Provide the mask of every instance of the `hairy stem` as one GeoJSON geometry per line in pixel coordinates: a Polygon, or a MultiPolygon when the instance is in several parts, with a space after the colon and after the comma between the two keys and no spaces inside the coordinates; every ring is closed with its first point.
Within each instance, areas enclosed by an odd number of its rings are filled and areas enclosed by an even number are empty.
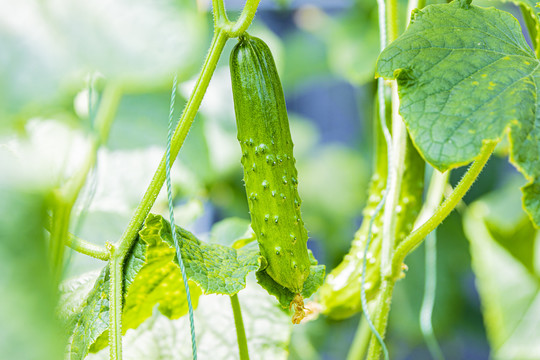
{"type": "Polygon", "coordinates": [[[383,277],[389,272],[391,259],[394,248],[396,233],[397,212],[396,208],[398,204],[401,188],[404,170],[405,155],[407,151],[407,131],[404,123],[399,113],[399,99],[397,91],[397,82],[393,80],[392,85],[392,144],[391,148],[392,154],[389,156],[387,198],[385,205],[383,218],[382,237],[381,266],[381,273],[383,277]]]}
{"type": "MultiPolygon", "coordinates": [[[[214,17],[216,26],[210,48],[194,88],[177,125],[172,137],[170,151],[171,166],[173,164],[183,144],[200,106],[227,40],[231,37],[243,33],[251,23],[255,14],[259,0],[248,0],[238,21],[232,25],[226,20],[225,8],[222,0],[214,0],[214,17]]],[[[111,282],[110,299],[116,299],[116,308],[110,312],[110,328],[115,331],[115,335],[110,337],[111,357],[120,355],[116,360],[121,359],[121,327],[122,271],[121,265],[132,246],[142,225],[164,184],[166,169],[166,154],[164,154],[150,183],[126,229],[117,243],[112,261],[116,263],[115,268],[115,275],[119,276],[120,284],[111,282]]]]}
{"type": "Polygon", "coordinates": [[[407,255],[422,242],[424,238],[440,224],[451,212],[458,204],[477,178],[494,150],[497,142],[491,141],[484,144],[479,155],[463,177],[450,196],[439,206],[434,214],[424,223],[403,240],[396,250],[392,260],[392,278],[396,279],[400,277],[402,263],[407,255]]]}
{"type": "MultiPolygon", "coordinates": [[[[68,232],[65,241],[67,246],[78,252],[100,260],[109,261],[109,252],[106,248],[93,244],[82,239],[68,232]]],[[[51,233],[52,223],[52,218],[48,218],[44,225],[45,229],[51,233]]]]}
{"type": "Polygon", "coordinates": [[[110,356],[110,360],[122,360],[122,328],[121,324],[122,316],[122,298],[123,276],[123,261],[112,245],[108,245],[111,252],[110,271],[109,307],[109,334],[110,356]]]}
{"type": "MultiPolygon", "coordinates": [[[[172,137],[170,153],[171,155],[171,166],[175,160],[191,126],[202,101],[202,100],[228,37],[223,31],[217,30],[214,34],[209,52],[190,98],[187,103],[172,137]]],[[[166,158],[164,154],[152,179],[152,180],[120,240],[118,244],[118,252],[124,257],[131,247],[144,220],[148,214],[164,184],[165,177],[166,158]]]]}
{"type": "Polygon", "coordinates": [[[68,233],[66,244],[68,246],[72,249],[78,252],[97,259],[105,261],[108,261],[110,255],[108,251],[104,248],[86,241],[70,233],[68,233]]]}
{"type": "MultiPolygon", "coordinates": [[[[386,278],[382,281],[381,288],[381,294],[377,302],[377,306],[374,312],[376,316],[375,321],[375,326],[380,336],[384,339],[386,331],[392,296],[395,280],[386,278]]],[[[380,359],[382,348],[373,334],[371,338],[367,359],[370,360],[376,360],[380,359]]]]}
{"type": "Polygon", "coordinates": [[[239,356],[240,360],[249,360],[249,356],[248,347],[244,325],[242,315],[241,309],[237,294],[233,294],[235,295],[230,296],[230,299],[234,316],[237,338],[238,347],[239,351],[239,356]]]}
{"type": "MultiPolygon", "coordinates": [[[[479,155],[456,187],[451,195],[440,205],[432,216],[416,230],[403,240],[397,248],[392,259],[392,273],[384,278],[381,286],[382,294],[378,302],[378,307],[376,311],[377,316],[375,324],[378,332],[383,336],[386,330],[393,289],[396,281],[400,278],[402,265],[405,258],[411,251],[419,245],[428,234],[432,231],[445,219],[461,200],[477,178],[494,150],[497,142],[492,141],[484,143],[479,155]]],[[[380,359],[381,347],[374,337],[372,337],[368,354],[368,360],[376,360],[380,359]]]]}
{"type": "Polygon", "coordinates": [[[64,254],[65,240],[67,237],[73,203],[64,200],[64,198],[56,190],[54,205],[52,213],[52,219],[51,226],[49,247],[50,261],[51,261],[53,278],[57,285],[60,281],[62,276],[62,272],[64,260],[64,254]]]}
{"type": "Polygon", "coordinates": [[[229,37],[237,37],[244,33],[247,29],[251,23],[254,17],[259,4],[260,0],[247,0],[243,10],[236,22],[227,24],[224,28],[229,37]]]}
{"type": "Polygon", "coordinates": [[[81,167],[58,189],[54,193],[54,204],[52,213],[50,245],[51,261],[53,265],[53,276],[58,282],[61,278],[64,260],[64,249],[69,237],[68,233],[72,210],[75,203],[91,169],[95,166],[99,146],[107,139],[111,125],[118,107],[121,98],[122,90],[119,84],[113,82],[106,87],[98,112],[94,128],[95,134],[93,135],[91,145],[85,160],[81,167]]]}

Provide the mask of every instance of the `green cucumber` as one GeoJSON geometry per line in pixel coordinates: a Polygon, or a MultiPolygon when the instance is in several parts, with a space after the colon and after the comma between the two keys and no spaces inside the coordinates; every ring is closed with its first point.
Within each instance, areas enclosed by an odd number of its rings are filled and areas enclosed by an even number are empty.
{"type": "Polygon", "coordinates": [[[246,34],[240,38],[238,43],[231,52],[230,67],[238,136],[242,151],[242,163],[244,171],[244,179],[253,229],[256,235],[260,250],[267,263],[264,270],[274,281],[296,293],[300,293],[310,270],[310,264],[307,247],[307,232],[301,217],[300,206],[301,202],[297,189],[298,183],[291,136],[283,91],[281,85],[270,49],[262,40],[246,34]]]}

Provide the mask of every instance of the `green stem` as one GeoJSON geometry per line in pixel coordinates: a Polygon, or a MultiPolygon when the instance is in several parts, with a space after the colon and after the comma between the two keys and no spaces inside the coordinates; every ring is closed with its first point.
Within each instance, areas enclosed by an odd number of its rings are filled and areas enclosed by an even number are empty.
{"type": "Polygon", "coordinates": [[[388,167],[388,192],[384,210],[382,232],[381,265],[381,273],[384,277],[390,270],[390,265],[393,252],[395,245],[397,214],[396,208],[398,204],[402,183],[405,165],[405,155],[407,152],[407,131],[402,118],[399,113],[399,98],[397,90],[397,82],[392,80],[392,137],[391,156],[388,157],[389,166],[388,167]]]}
{"type": "Polygon", "coordinates": [[[235,295],[230,296],[231,303],[233,311],[236,330],[237,336],[237,340],[239,351],[239,356],[240,360],[249,360],[248,346],[243,322],[241,309],[237,294],[233,294],[235,295]]]}
{"type": "Polygon", "coordinates": [[[66,244],[68,246],[74,250],[78,252],[97,259],[105,261],[108,261],[110,255],[108,251],[104,248],[81,239],[70,233],[68,233],[66,244]]]}
{"type": "Polygon", "coordinates": [[[363,360],[367,351],[371,335],[371,331],[368,323],[365,319],[361,318],[359,322],[359,325],[352,343],[347,356],[347,360],[363,360]]]}
{"type": "Polygon", "coordinates": [[[52,266],[52,274],[56,284],[60,282],[62,275],[64,252],[64,242],[67,237],[72,207],[73,206],[73,202],[66,202],[58,189],[55,193],[54,207],[52,213],[52,218],[50,236],[50,243],[49,247],[50,259],[52,266]]]}
{"type": "MultiPolygon", "coordinates": [[[[384,340],[386,331],[392,296],[395,280],[386,278],[382,281],[381,288],[381,294],[377,302],[377,306],[374,312],[376,316],[375,321],[375,327],[380,335],[384,340]]],[[[368,351],[367,360],[376,360],[380,359],[382,349],[374,334],[373,336],[372,334],[368,351]]]]}
{"type": "Polygon", "coordinates": [[[229,24],[229,22],[223,0],[212,0],[213,5],[212,7],[213,11],[214,23],[214,28],[217,29],[225,25],[229,24]]]}
{"type": "Polygon", "coordinates": [[[111,259],[110,264],[110,278],[109,301],[109,334],[110,356],[110,360],[122,360],[122,328],[121,324],[122,316],[122,300],[123,266],[123,259],[115,250],[113,246],[109,244],[110,255],[111,259]]]}
{"type": "Polygon", "coordinates": [[[409,25],[410,21],[410,15],[413,10],[419,8],[417,9],[422,9],[425,5],[425,0],[409,0],[407,8],[407,12],[408,16],[407,21],[407,26],[409,25]]]}
{"type": "MultiPolygon", "coordinates": [[[[192,94],[186,105],[172,137],[170,153],[171,155],[171,166],[175,160],[191,126],[202,101],[202,100],[228,37],[224,32],[218,29],[214,34],[210,49],[192,94]]],[[[126,255],[131,247],[144,220],[147,216],[157,197],[163,186],[165,179],[165,167],[166,159],[164,154],[152,179],[152,180],[121,238],[118,243],[118,251],[122,257],[126,255]]]]}
{"type": "MultiPolygon", "coordinates": [[[[76,251],[81,253],[101,260],[108,261],[109,259],[109,251],[103,247],[96,245],[79,238],[71,233],[67,232],[66,241],[66,245],[76,251]]],[[[45,229],[51,233],[52,222],[52,218],[50,218],[44,224],[45,229]]]]}
{"type": "Polygon", "coordinates": [[[107,85],[103,93],[100,106],[96,115],[94,127],[98,135],[97,144],[96,148],[105,143],[108,138],[111,126],[118,108],[122,96],[123,90],[121,83],[113,81],[107,85]]]}
{"type": "MultiPolygon", "coordinates": [[[[437,266],[436,263],[436,229],[427,236],[425,243],[425,279],[424,294],[420,314],[420,328],[431,355],[434,360],[443,360],[444,358],[435,337],[432,325],[432,315],[436,291],[437,266]]],[[[441,173],[435,169],[432,174],[430,184],[426,198],[426,201],[421,212],[416,221],[416,225],[421,225],[433,215],[443,198],[450,171],[441,173]]]]}
{"type": "Polygon", "coordinates": [[[398,4],[397,0],[389,0],[387,8],[388,30],[388,44],[395,40],[399,36],[398,17],[398,4]]]}
{"type": "MultiPolygon", "coordinates": [[[[67,182],[54,192],[54,196],[55,204],[53,208],[53,214],[51,224],[51,236],[50,247],[54,278],[58,281],[60,280],[63,267],[64,257],[64,247],[69,241],[69,224],[73,207],[90,171],[94,166],[96,161],[98,147],[108,138],[109,130],[121,98],[121,87],[115,83],[111,83],[105,90],[96,119],[96,123],[95,128],[97,135],[93,137],[91,146],[87,156],[83,164],[67,182]]],[[[103,249],[99,249],[98,253],[102,253],[103,249]]]]}
{"type": "MultiPolygon", "coordinates": [[[[214,0],[214,19],[216,26],[210,48],[197,81],[190,97],[185,107],[172,137],[170,151],[171,166],[173,164],[183,144],[200,106],[227,40],[232,36],[239,35],[245,31],[252,21],[260,0],[248,0],[237,22],[232,24],[226,20],[225,8],[222,0],[214,0]]],[[[121,281],[122,277],[122,270],[121,265],[133,245],[138,232],[154,203],[165,182],[166,154],[164,154],[150,184],[123,234],[117,244],[111,262],[117,263],[115,275],[119,277],[116,283],[111,281],[110,294],[110,299],[118,299],[110,304],[116,306],[110,308],[110,324],[111,334],[110,338],[111,358],[117,360],[121,359],[121,319],[122,309],[121,305],[122,291],[121,281]],[[114,330],[115,336],[111,335],[114,330]]]]}
{"type": "Polygon", "coordinates": [[[421,331],[431,356],[435,360],[445,360],[438,343],[433,330],[432,321],[432,316],[436,292],[437,265],[436,255],[437,257],[436,242],[436,236],[437,228],[427,236],[425,243],[425,277],[424,294],[420,312],[420,325],[421,331]]]}
{"type": "Polygon", "coordinates": [[[463,177],[450,196],[439,206],[434,214],[424,223],[407,237],[403,241],[396,250],[392,260],[392,278],[397,279],[400,277],[402,263],[407,255],[422,242],[424,238],[440,224],[451,212],[458,204],[477,178],[494,150],[498,142],[490,141],[484,144],[479,155],[463,177]]]}
{"type": "MultiPolygon", "coordinates": [[[[381,284],[382,294],[378,301],[378,306],[376,310],[377,318],[375,324],[377,330],[382,337],[385,334],[390,307],[393,289],[396,281],[400,278],[401,272],[401,267],[406,256],[421,243],[423,239],[441,223],[445,219],[461,200],[477,178],[494,150],[497,142],[493,141],[489,141],[484,144],[479,155],[456,187],[451,195],[440,205],[432,216],[416,230],[403,240],[397,248],[392,259],[392,272],[390,276],[386,276],[381,284]]],[[[368,360],[377,360],[380,358],[381,348],[374,336],[372,336],[368,356],[368,360]]]]}
{"type": "Polygon", "coordinates": [[[224,27],[224,31],[228,34],[229,37],[237,37],[244,33],[252,22],[259,4],[260,0],[247,0],[242,12],[236,22],[227,24],[228,25],[224,27]]]}

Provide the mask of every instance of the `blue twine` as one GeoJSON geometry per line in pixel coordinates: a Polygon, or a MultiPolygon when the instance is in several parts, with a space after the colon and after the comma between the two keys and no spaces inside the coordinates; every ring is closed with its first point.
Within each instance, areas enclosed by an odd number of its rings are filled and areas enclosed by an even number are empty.
{"type": "Polygon", "coordinates": [[[196,343],[193,310],[187,276],[181,254],[179,243],[176,232],[171,189],[170,170],[170,149],[173,131],[173,115],[177,84],[177,75],[175,74],[172,87],[170,107],[168,130],[168,135],[166,151],[166,179],[168,202],[170,218],[171,231],[181,272],[185,288],[189,312],[189,317],[191,334],[192,350],[192,354],[193,360],[197,360],[197,348],[196,343]]]}

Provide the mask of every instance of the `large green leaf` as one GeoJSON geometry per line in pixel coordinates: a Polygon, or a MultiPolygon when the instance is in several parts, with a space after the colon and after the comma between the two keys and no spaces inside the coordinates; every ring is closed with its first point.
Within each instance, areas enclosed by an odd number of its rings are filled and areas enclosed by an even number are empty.
{"type": "MultiPolygon", "coordinates": [[[[238,294],[241,307],[249,351],[252,359],[261,359],[284,360],[288,358],[288,350],[292,327],[289,316],[282,311],[276,304],[274,299],[258,286],[250,276],[247,287],[238,294]]],[[[191,350],[189,318],[185,316],[177,320],[171,320],[157,312],[136,329],[128,331],[123,338],[124,349],[123,354],[125,360],[187,360],[192,358],[191,350]]],[[[228,296],[210,295],[200,297],[199,305],[194,314],[198,352],[198,358],[203,359],[238,359],[238,349],[233,314],[228,296]]],[[[96,354],[89,354],[88,360],[104,360],[109,358],[108,350],[104,350],[96,354]]]]}
{"type": "Polygon", "coordinates": [[[532,224],[520,205],[519,192],[515,185],[506,190],[487,196],[471,205],[465,215],[464,224],[466,234],[470,242],[473,268],[477,278],[477,284],[483,307],[484,320],[494,359],[537,359],[540,352],[540,343],[537,341],[540,335],[540,257],[538,250],[540,243],[540,232],[534,229],[532,224]],[[511,239],[500,234],[515,234],[511,239]],[[493,230],[495,225],[497,229],[495,236],[493,230]]]}
{"type": "Polygon", "coordinates": [[[467,4],[467,1],[455,1],[450,4],[434,5],[413,12],[411,24],[406,32],[381,53],[376,71],[382,77],[397,79],[401,101],[400,110],[414,143],[428,162],[440,170],[444,170],[466,164],[477,157],[484,141],[500,139],[505,131],[510,130],[511,150],[511,160],[530,182],[523,189],[525,207],[536,224],[540,225],[540,106],[538,99],[540,80],[539,63],[523,37],[519,23],[508,13],[492,8],[486,9],[467,4]]]}

